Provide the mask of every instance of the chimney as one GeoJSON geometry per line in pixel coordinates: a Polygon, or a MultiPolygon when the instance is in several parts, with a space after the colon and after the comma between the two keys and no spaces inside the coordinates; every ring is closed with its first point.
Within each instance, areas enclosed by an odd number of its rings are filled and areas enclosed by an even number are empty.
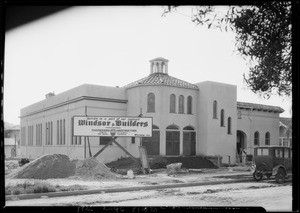
{"type": "Polygon", "coordinates": [[[56,95],[54,93],[54,92],[51,92],[45,95],[47,100],[49,98],[56,95]]]}

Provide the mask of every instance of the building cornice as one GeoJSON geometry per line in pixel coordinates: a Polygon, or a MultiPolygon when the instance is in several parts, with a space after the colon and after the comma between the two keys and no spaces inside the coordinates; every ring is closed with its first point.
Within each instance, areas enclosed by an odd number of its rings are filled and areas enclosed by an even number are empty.
{"type": "Polygon", "coordinates": [[[32,112],[26,113],[24,114],[26,115],[22,115],[18,118],[22,118],[26,117],[43,112],[56,108],[66,105],[76,102],[86,100],[96,101],[109,102],[120,103],[125,104],[128,102],[127,100],[119,99],[104,98],[88,96],[82,96],[73,99],[62,102],[58,104],[55,104],[51,106],[45,107],[41,109],[32,112]]]}

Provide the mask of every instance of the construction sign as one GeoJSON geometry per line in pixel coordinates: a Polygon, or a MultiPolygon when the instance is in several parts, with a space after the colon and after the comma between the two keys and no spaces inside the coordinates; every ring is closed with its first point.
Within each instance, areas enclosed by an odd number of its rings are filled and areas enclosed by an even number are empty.
{"type": "Polygon", "coordinates": [[[97,116],[73,116],[73,136],[88,136],[121,137],[152,137],[152,117],[118,117],[112,116],[114,117],[104,116],[99,117],[97,116]]]}

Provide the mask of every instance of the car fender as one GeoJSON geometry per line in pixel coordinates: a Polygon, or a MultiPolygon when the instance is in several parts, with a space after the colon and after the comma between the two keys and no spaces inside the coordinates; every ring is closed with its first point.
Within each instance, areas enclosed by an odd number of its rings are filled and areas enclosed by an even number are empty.
{"type": "Polygon", "coordinates": [[[272,175],[276,175],[280,167],[281,168],[285,171],[286,174],[286,170],[284,166],[282,165],[278,165],[274,167],[272,173],[272,175]]]}

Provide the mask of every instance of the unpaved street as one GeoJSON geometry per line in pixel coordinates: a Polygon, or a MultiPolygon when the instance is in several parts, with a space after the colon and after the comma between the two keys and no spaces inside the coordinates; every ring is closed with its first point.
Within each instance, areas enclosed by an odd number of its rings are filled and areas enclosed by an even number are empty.
{"type": "Polygon", "coordinates": [[[5,205],[12,206],[30,206],[34,203],[35,206],[260,206],[264,208],[268,211],[292,211],[292,186],[291,182],[280,185],[272,181],[264,181],[259,183],[255,182],[245,183],[240,183],[191,187],[169,189],[165,189],[145,191],[134,191],[130,192],[99,194],[76,196],[49,198],[43,198],[31,200],[7,201],[5,205]]]}

